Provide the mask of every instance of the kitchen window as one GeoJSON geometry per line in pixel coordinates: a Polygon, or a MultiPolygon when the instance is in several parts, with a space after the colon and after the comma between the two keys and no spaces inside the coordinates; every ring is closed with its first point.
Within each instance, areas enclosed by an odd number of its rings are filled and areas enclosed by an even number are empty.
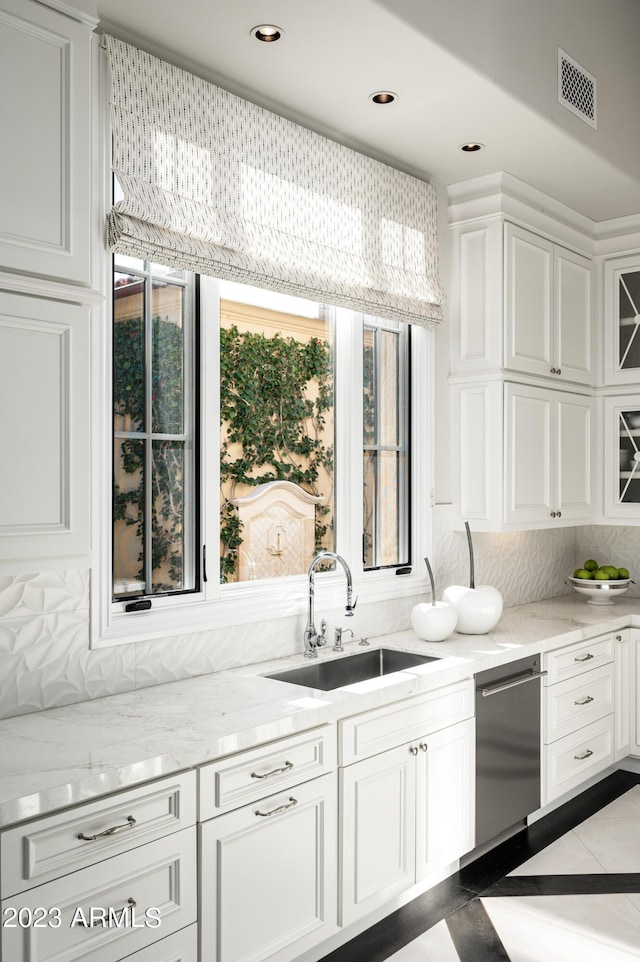
{"type": "MultiPolygon", "coordinates": [[[[113,279],[113,483],[111,531],[112,581],[107,637],[130,641],[140,626],[147,637],[198,626],[206,616],[208,626],[252,618],[254,609],[276,616],[297,597],[303,610],[308,565],[319,550],[337,550],[351,564],[361,601],[409,591],[409,582],[394,575],[411,571],[411,532],[425,512],[421,503],[411,519],[411,477],[426,468],[426,416],[411,420],[411,345],[428,364],[430,332],[312,301],[176,270],[116,254],[113,279]],[[415,449],[413,466],[409,457],[412,432],[415,449]]],[[[340,573],[318,572],[340,592],[340,573]]]]}

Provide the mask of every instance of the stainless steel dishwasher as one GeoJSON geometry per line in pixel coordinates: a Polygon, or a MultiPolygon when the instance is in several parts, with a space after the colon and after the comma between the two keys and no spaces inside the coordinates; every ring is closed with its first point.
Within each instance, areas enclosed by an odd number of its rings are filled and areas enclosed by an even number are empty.
{"type": "Polygon", "coordinates": [[[540,807],[540,706],[541,702],[540,677],[547,673],[540,670],[540,656],[533,656],[476,674],[476,847],[500,835],[540,807]]]}

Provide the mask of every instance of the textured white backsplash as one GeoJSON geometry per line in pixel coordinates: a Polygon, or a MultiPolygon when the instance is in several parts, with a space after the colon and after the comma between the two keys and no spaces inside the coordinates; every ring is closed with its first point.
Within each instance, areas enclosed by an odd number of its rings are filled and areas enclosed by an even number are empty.
{"type": "MultiPolygon", "coordinates": [[[[286,655],[301,651],[300,617],[261,622],[258,641],[255,624],[191,633],[160,640],[96,650],[89,649],[89,571],[71,571],[0,577],[0,718],[95,698],[286,655]]],[[[590,526],[490,535],[473,532],[476,584],[491,584],[500,589],[507,607],[551,597],[567,592],[563,579],[588,557],[627,566],[632,573],[639,571],[635,560],[640,556],[640,529],[590,526]]],[[[469,584],[469,563],[466,533],[451,531],[452,508],[444,505],[434,508],[432,558],[438,599],[448,584],[469,584]]],[[[414,603],[428,598],[408,597],[389,602],[359,606],[354,625],[357,634],[374,636],[410,627],[410,613],[414,603]]]]}

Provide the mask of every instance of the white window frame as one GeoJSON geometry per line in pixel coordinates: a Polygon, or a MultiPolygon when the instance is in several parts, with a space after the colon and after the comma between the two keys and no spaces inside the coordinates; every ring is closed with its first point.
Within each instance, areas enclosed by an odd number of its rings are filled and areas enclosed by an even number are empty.
{"type": "MultiPolygon", "coordinates": [[[[220,585],[218,564],[219,526],[219,392],[216,378],[201,377],[200,438],[213,437],[216,443],[203,443],[200,458],[202,543],[207,545],[207,581],[198,592],[154,598],[149,611],[124,613],[124,602],[112,602],[112,459],[113,431],[111,390],[112,378],[112,258],[104,250],[96,252],[100,284],[106,295],[99,330],[92,343],[92,545],[90,642],[92,649],[180,636],[193,632],[293,617],[299,622],[300,645],[307,611],[308,583],[306,574],[261,582],[220,585]],[[215,497],[203,497],[206,490],[214,491],[215,497]]],[[[362,360],[362,328],[346,322],[351,311],[337,309],[335,338],[337,363],[335,392],[337,549],[350,565],[359,606],[424,594],[429,586],[423,558],[431,553],[431,513],[433,474],[434,333],[426,328],[411,327],[411,574],[398,576],[395,568],[363,571],[361,525],[348,522],[362,517],[363,449],[362,360]],[[347,370],[345,347],[355,359],[347,370]]],[[[213,279],[200,276],[201,319],[200,352],[202,366],[217,373],[219,357],[219,305],[213,279]]],[[[340,570],[316,573],[316,607],[327,610],[345,605],[345,574],[340,570]]],[[[97,154],[102,158],[102,169],[95,172],[105,187],[96,215],[104,220],[111,201],[108,149],[108,113],[101,99],[98,112],[105,118],[97,154]]]]}

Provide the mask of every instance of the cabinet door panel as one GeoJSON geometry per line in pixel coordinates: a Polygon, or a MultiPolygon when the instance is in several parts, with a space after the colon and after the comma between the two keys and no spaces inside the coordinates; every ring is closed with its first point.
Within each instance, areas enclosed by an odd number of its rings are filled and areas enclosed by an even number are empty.
{"type": "Polygon", "coordinates": [[[201,962],[257,962],[262,959],[278,962],[296,958],[336,930],[336,803],[335,774],[329,774],[243,808],[209,820],[200,826],[201,893],[200,898],[201,962]]]}
{"type": "Polygon", "coordinates": [[[505,228],[505,366],[523,372],[549,376],[553,362],[552,326],[553,322],[553,244],[530,232],[508,223],[505,228]]]}
{"type": "Polygon", "coordinates": [[[537,522],[550,519],[553,503],[552,466],[552,423],[553,409],[551,392],[540,389],[511,384],[507,384],[505,389],[506,445],[508,454],[505,467],[506,485],[505,519],[507,523],[537,522]]]}
{"type": "Polygon", "coordinates": [[[89,482],[89,358],[90,328],[89,309],[77,305],[53,302],[42,298],[0,293],[0,434],[11,461],[11,470],[0,474],[0,561],[24,558],[39,558],[86,553],[90,543],[89,482]]]}
{"type": "Polygon", "coordinates": [[[561,370],[562,379],[575,381],[579,383],[590,384],[592,379],[591,313],[591,268],[588,260],[573,252],[556,246],[554,259],[555,315],[555,366],[561,370]]]}
{"type": "Polygon", "coordinates": [[[605,480],[605,515],[611,518],[627,520],[632,523],[637,522],[640,517],[640,394],[617,397],[608,397],[604,398],[605,480]]]}
{"type": "Polygon", "coordinates": [[[0,261],[6,269],[51,276],[77,282],[90,280],[90,153],[91,27],[35,3],[4,0],[0,14],[0,78],[3,90],[12,92],[0,99],[0,130],[12,132],[3,138],[2,177],[0,181],[0,261]]]}
{"type": "Polygon", "coordinates": [[[591,482],[593,466],[592,425],[592,411],[593,403],[591,399],[569,394],[558,394],[555,401],[556,419],[556,457],[555,480],[556,484],[555,509],[561,511],[563,519],[588,520],[593,508],[592,486],[591,482]]]}
{"type": "Polygon", "coordinates": [[[416,761],[407,744],[352,765],[340,771],[340,793],[342,817],[340,832],[341,872],[341,924],[346,925],[367,914],[413,884],[415,879],[415,789],[416,761]]]}
{"type": "Polygon", "coordinates": [[[437,868],[449,864],[473,848],[475,829],[475,720],[471,719],[427,737],[421,745],[426,745],[426,751],[421,748],[418,757],[416,820],[417,880],[423,879],[437,868]]]}

